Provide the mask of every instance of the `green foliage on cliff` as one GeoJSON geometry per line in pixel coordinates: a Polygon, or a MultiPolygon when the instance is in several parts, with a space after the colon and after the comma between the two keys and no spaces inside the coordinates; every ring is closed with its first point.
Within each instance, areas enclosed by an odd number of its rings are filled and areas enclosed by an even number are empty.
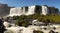
{"type": "Polygon", "coordinates": [[[38,19],[39,21],[47,23],[46,22],[49,23],[49,22],[52,22],[52,23],[55,22],[55,23],[60,23],[60,15],[52,14],[52,15],[40,15],[40,14],[33,14],[33,15],[29,15],[29,16],[21,15],[21,16],[14,16],[13,19],[17,20],[17,22],[15,24],[19,25],[20,26],[22,25],[22,26],[27,26],[29,24],[28,22],[29,22],[29,19],[38,19]],[[27,23],[28,23],[28,24],[27,23]]]}

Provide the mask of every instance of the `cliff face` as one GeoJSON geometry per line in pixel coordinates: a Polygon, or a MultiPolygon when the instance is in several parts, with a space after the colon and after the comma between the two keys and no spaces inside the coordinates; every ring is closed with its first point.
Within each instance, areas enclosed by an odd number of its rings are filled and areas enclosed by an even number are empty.
{"type": "Polygon", "coordinates": [[[59,11],[59,9],[54,7],[44,6],[35,5],[33,6],[27,6],[18,8],[10,7],[6,4],[0,4],[0,17],[3,16],[7,16],[7,15],[11,16],[15,16],[26,15],[39,14],[45,15],[50,14],[57,14],[59,11]]]}
{"type": "Polygon", "coordinates": [[[10,7],[6,4],[0,4],[0,17],[3,16],[4,16],[8,15],[10,11],[10,7]]]}
{"type": "Polygon", "coordinates": [[[39,14],[43,15],[52,14],[58,14],[59,10],[60,9],[53,7],[45,6],[33,5],[35,6],[30,6],[17,8],[12,8],[11,7],[9,16],[15,16],[26,15],[39,14]]]}

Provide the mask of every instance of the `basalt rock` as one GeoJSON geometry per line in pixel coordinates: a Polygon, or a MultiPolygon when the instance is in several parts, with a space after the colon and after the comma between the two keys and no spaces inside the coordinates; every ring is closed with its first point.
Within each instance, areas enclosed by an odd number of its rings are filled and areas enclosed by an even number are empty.
{"type": "Polygon", "coordinates": [[[4,21],[1,19],[0,20],[0,33],[4,33],[5,29],[4,25],[3,24],[4,21]]]}

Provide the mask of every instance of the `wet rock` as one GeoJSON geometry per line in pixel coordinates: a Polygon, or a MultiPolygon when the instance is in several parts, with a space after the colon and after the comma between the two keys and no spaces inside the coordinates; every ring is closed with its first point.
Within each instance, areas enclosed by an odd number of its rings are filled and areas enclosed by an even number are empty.
{"type": "Polygon", "coordinates": [[[5,29],[5,25],[4,27],[3,23],[4,22],[1,18],[0,20],[0,33],[4,33],[5,29]]]}

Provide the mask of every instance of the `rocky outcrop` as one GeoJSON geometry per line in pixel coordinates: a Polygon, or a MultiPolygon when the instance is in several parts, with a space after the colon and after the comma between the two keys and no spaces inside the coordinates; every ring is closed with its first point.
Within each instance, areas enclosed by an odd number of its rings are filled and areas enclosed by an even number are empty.
{"type": "Polygon", "coordinates": [[[11,6],[10,8],[7,4],[0,4],[0,17],[4,16],[9,15],[10,10],[11,6]]]}
{"type": "Polygon", "coordinates": [[[5,29],[4,25],[3,24],[4,20],[3,22],[0,18],[0,33],[4,33],[5,29]]]}

